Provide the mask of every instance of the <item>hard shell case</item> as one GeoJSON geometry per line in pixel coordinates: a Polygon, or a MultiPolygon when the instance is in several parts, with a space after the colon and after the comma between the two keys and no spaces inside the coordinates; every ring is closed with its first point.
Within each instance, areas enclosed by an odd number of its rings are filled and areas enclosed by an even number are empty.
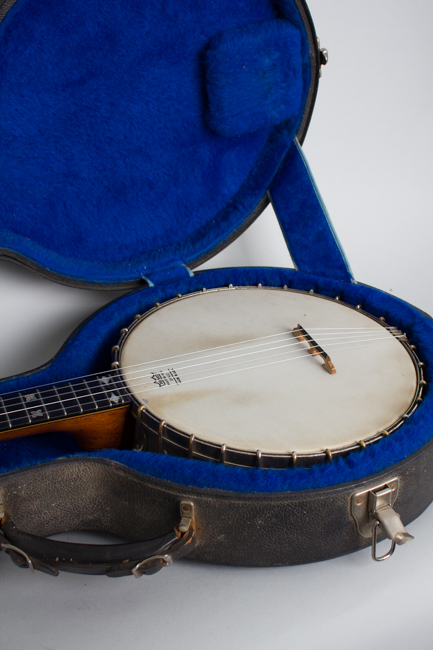
{"type": "Polygon", "coordinates": [[[94,315],[71,336],[57,356],[41,369],[2,381],[1,394],[107,370],[120,330],[154,305],[207,287],[263,285],[311,291],[355,305],[403,330],[422,358],[427,386],[416,412],[395,433],[375,444],[328,463],[282,470],[246,469],[131,450],[80,451],[67,435],[53,433],[2,442],[0,489],[2,508],[3,547],[17,564],[55,574],[60,570],[112,575],[151,573],[187,552],[190,559],[222,564],[265,566],[312,562],[348,553],[372,544],[374,516],[369,518],[369,499],[385,492],[406,526],[432,502],[432,408],[430,392],[432,323],[428,315],[386,293],[355,283],[301,149],[313,108],[321,65],[326,62],[326,52],[320,50],[304,0],[265,0],[206,3],[206,8],[173,0],[161,6],[129,0],[118,13],[116,3],[19,0],[3,3],[0,12],[0,101],[5,116],[0,129],[2,165],[0,223],[0,254],[59,282],[75,286],[136,289],[94,315]],[[195,268],[232,242],[260,213],[271,200],[297,269],[255,268],[222,269],[194,273],[195,268]],[[44,538],[69,530],[105,530],[129,540],[123,545],[90,548],[44,538]],[[356,498],[363,513],[356,519],[356,498]]]}

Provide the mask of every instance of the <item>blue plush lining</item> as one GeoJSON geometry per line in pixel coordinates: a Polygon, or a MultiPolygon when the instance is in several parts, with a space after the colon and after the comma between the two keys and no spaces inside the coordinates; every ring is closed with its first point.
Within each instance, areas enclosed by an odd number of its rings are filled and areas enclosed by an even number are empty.
{"type": "Polygon", "coordinates": [[[270,0],[209,0],[204,4],[189,0],[169,0],[159,3],[136,0],[18,0],[0,25],[0,196],[0,250],[13,251],[51,272],[82,282],[115,283],[136,280],[168,268],[172,259],[188,265],[213,249],[237,230],[262,198],[300,125],[311,81],[308,41],[293,0],[276,3],[270,0]],[[220,108],[213,107],[213,114],[230,125],[230,133],[221,136],[209,127],[207,116],[209,98],[206,89],[206,50],[214,38],[225,38],[225,54],[238,62],[247,61],[251,73],[236,80],[236,107],[227,105],[223,84],[218,87],[220,108]],[[253,59],[262,47],[268,50],[272,66],[253,59]],[[264,92],[270,84],[276,95],[264,92]],[[245,114],[251,118],[246,132],[245,114]],[[235,37],[223,37],[234,29],[235,37]]]}
{"type": "Polygon", "coordinates": [[[273,20],[229,30],[213,38],[205,52],[208,123],[215,132],[227,137],[231,137],[265,128],[288,120],[300,113],[303,90],[302,63],[302,50],[300,32],[286,20],[273,20]]]}
{"type": "Polygon", "coordinates": [[[304,273],[348,281],[352,280],[351,272],[340,243],[335,233],[329,216],[299,143],[295,140],[268,191],[293,261],[296,268],[304,273]]]}
{"type": "MultiPolygon", "coordinates": [[[[286,284],[295,289],[310,290],[329,296],[337,296],[350,304],[360,304],[367,311],[377,316],[384,316],[386,320],[407,333],[425,364],[425,376],[428,383],[433,380],[433,323],[431,318],[405,302],[372,288],[340,281],[312,276],[285,269],[248,268],[244,269],[226,269],[204,272],[183,281],[147,289],[126,296],[116,301],[98,313],[80,329],[51,364],[37,372],[5,380],[0,386],[2,392],[24,389],[35,385],[98,371],[109,367],[111,346],[117,341],[120,329],[131,324],[135,314],[148,310],[156,301],[161,302],[172,298],[179,292],[183,294],[198,290],[204,286],[208,288],[221,286],[258,284],[280,286],[286,284]]],[[[354,452],[344,459],[307,468],[296,468],[280,471],[234,468],[203,462],[139,452],[108,450],[86,455],[112,459],[145,474],[187,485],[245,492],[277,492],[327,487],[362,478],[383,470],[410,456],[428,442],[432,438],[433,400],[428,387],[423,402],[407,422],[389,437],[363,451],[354,452]]],[[[83,455],[65,435],[47,435],[6,442],[1,444],[0,469],[2,473],[69,455],[83,455]]]]}

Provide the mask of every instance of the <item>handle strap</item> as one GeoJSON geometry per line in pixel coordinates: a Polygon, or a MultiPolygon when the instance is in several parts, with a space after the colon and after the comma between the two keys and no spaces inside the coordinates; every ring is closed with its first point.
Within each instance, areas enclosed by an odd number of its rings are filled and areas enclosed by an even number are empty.
{"type": "Polygon", "coordinates": [[[298,141],[295,138],[268,192],[296,269],[304,273],[349,282],[353,281],[352,274],[341,245],[335,232],[323,201],[298,141]]]}
{"type": "Polygon", "coordinates": [[[131,575],[139,577],[156,573],[164,566],[168,566],[191,551],[196,545],[193,504],[181,501],[181,519],[179,525],[171,531],[157,538],[143,541],[109,545],[80,544],[58,541],[41,537],[21,531],[11,519],[5,519],[0,532],[0,548],[9,554],[13,562],[21,568],[28,568],[57,576],[61,570],[68,572],[116,577],[131,575]]]}

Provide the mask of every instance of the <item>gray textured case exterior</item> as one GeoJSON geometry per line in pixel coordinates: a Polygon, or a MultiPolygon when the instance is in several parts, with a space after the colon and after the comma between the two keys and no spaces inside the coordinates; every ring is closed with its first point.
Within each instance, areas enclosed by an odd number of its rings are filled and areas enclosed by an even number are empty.
{"type": "Polygon", "coordinates": [[[372,540],[360,536],[350,512],[350,500],[354,492],[367,489],[396,477],[400,480],[399,494],[394,507],[406,525],[420,515],[433,500],[433,441],[411,457],[381,473],[364,479],[330,488],[296,492],[265,494],[248,494],[188,487],[146,476],[111,461],[81,457],[60,460],[3,475],[0,479],[0,486],[6,517],[12,517],[16,525],[26,532],[43,537],[71,530],[105,531],[132,541],[155,538],[166,533],[179,523],[179,501],[186,500],[195,503],[197,547],[187,556],[191,559],[209,563],[242,566],[266,566],[289,565],[319,561],[350,553],[370,545],[372,540]]]}

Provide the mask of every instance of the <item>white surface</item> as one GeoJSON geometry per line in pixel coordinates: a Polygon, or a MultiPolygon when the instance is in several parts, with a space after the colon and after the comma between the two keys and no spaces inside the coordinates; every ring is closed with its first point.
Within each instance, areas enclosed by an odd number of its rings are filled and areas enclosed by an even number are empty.
{"type": "MultiPolygon", "coordinates": [[[[7,650],[41,648],[47,650],[137,648],[250,648],[359,650],[368,647],[392,650],[398,647],[426,650],[432,649],[433,562],[432,558],[433,508],[408,527],[416,540],[397,550],[392,560],[379,564],[371,562],[368,551],[315,565],[272,569],[240,569],[197,565],[184,561],[142,580],[63,575],[57,579],[17,569],[4,554],[0,554],[0,640],[7,650]]],[[[324,73],[312,123],[304,149],[357,279],[398,295],[432,314],[433,310],[432,202],[431,181],[433,150],[431,60],[432,3],[427,0],[363,0],[310,0],[310,8],[323,45],[330,50],[330,62],[324,73]]],[[[0,298],[1,375],[24,371],[47,360],[82,318],[113,296],[75,290],[51,284],[7,263],[0,262],[0,298]]],[[[269,211],[239,241],[208,265],[286,264],[287,257],[277,225],[269,211]]]]}

